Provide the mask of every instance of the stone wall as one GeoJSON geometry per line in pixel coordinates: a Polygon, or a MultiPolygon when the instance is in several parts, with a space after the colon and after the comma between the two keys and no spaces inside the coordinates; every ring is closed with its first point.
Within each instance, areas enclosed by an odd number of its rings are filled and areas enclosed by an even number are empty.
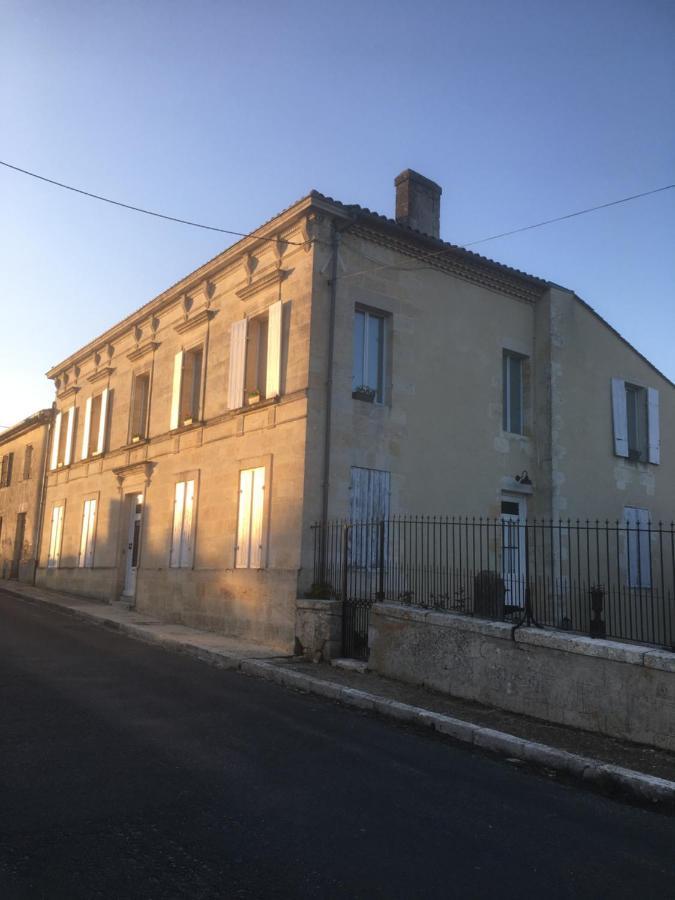
{"type": "Polygon", "coordinates": [[[512,640],[512,625],[449,614],[410,609],[391,604],[376,604],[372,611],[370,668],[382,675],[537,718],[675,751],[675,652],[531,628],[517,629],[512,640]]]}

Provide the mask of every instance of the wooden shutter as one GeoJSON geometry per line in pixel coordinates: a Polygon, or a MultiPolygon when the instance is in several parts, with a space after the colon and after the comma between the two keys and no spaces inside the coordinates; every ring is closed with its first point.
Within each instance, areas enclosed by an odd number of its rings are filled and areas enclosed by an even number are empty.
{"type": "Polygon", "coordinates": [[[64,508],[63,506],[54,506],[52,513],[50,541],[48,559],[48,568],[58,568],[60,563],[64,508]]]}
{"type": "Polygon", "coordinates": [[[282,302],[278,301],[270,306],[268,314],[267,359],[265,396],[267,400],[280,395],[281,363],[282,321],[282,302]]]}
{"type": "Polygon", "coordinates": [[[630,587],[641,588],[651,588],[651,555],[650,532],[650,517],[648,509],[627,507],[624,510],[624,520],[626,524],[627,536],[627,557],[628,583],[630,587]]]}
{"type": "Polygon", "coordinates": [[[193,564],[194,550],[193,531],[194,533],[193,523],[194,499],[195,495],[194,490],[195,484],[194,480],[190,480],[185,483],[185,492],[181,541],[180,562],[180,566],[186,568],[191,568],[193,564]]]}
{"type": "Polygon", "coordinates": [[[240,568],[248,568],[250,561],[250,547],[251,513],[253,486],[253,470],[241,470],[240,475],[239,504],[238,516],[237,543],[235,557],[235,567],[240,568]]]}
{"type": "Polygon", "coordinates": [[[181,388],[183,364],[183,358],[184,354],[182,350],[175,354],[174,364],[172,394],[170,421],[170,431],[179,427],[181,388]]]}
{"type": "Polygon", "coordinates": [[[64,451],[64,465],[70,465],[72,458],[75,412],[75,407],[71,407],[67,413],[68,418],[67,422],[66,439],[64,451]]]}
{"type": "Polygon", "coordinates": [[[97,501],[93,499],[89,501],[89,515],[87,535],[87,544],[86,561],[85,565],[88,567],[93,567],[94,549],[94,543],[97,505],[97,501]]]}
{"type": "Polygon", "coordinates": [[[78,565],[78,567],[86,567],[89,527],[90,513],[90,503],[93,501],[87,500],[84,502],[83,511],[81,537],[78,565]]]}
{"type": "Polygon", "coordinates": [[[628,429],[627,416],[625,383],[622,379],[616,378],[611,378],[611,385],[613,420],[614,438],[614,451],[615,455],[627,458],[629,454],[628,449],[628,429]]]}
{"type": "Polygon", "coordinates": [[[228,409],[240,409],[243,405],[244,383],[246,354],[247,320],[243,319],[232,323],[230,331],[230,350],[228,396],[228,409]]]}
{"type": "Polygon", "coordinates": [[[86,399],[83,433],[81,456],[82,459],[86,459],[89,454],[89,442],[91,423],[92,398],[91,396],[86,399]]]}
{"type": "Polygon", "coordinates": [[[658,390],[649,387],[648,392],[648,459],[650,463],[660,464],[660,435],[659,412],[659,395],[658,390]]]}
{"type": "Polygon", "coordinates": [[[58,460],[59,442],[61,425],[62,413],[58,412],[54,420],[53,429],[52,452],[51,457],[50,468],[53,470],[57,468],[58,460]]]}
{"type": "Polygon", "coordinates": [[[253,470],[252,487],[251,512],[250,544],[249,567],[254,568],[261,568],[263,557],[262,551],[265,483],[265,467],[260,467],[253,470]]]}
{"type": "Polygon", "coordinates": [[[97,453],[103,453],[105,449],[107,427],[108,411],[108,403],[109,389],[105,388],[101,393],[99,426],[97,438],[97,453]]]}
{"type": "Polygon", "coordinates": [[[175,488],[174,508],[173,521],[172,540],[170,562],[170,567],[179,567],[180,563],[183,521],[186,482],[177,482],[175,488]]]}
{"type": "Polygon", "coordinates": [[[14,453],[10,452],[6,457],[7,461],[5,476],[5,480],[4,482],[5,486],[10,486],[11,484],[13,464],[14,453]]]}

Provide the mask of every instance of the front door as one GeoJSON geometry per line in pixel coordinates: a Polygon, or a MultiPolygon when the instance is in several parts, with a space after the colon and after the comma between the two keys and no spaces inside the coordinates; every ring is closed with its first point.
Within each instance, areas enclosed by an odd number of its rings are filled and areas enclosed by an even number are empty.
{"type": "Polygon", "coordinates": [[[20,564],[23,554],[23,550],[25,531],[25,523],[26,513],[19,513],[17,516],[12,561],[10,573],[10,578],[15,579],[19,579],[20,569],[20,564]]]}
{"type": "Polygon", "coordinates": [[[527,576],[525,523],[526,519],[525,500],[518,498],[504,498],[501,505],[502,541],[502,575],[506,592],[505,601],[506,606],[522,608],[525,604],[525,589],[527,576]]]}
{"type": "Polygon", "coordinates": [[[143,494],[131,495],[129,526],[126,555],[126,569],[123,596],[131,597],[135,596],[136,581],[140,544],[141,525],[143,502],[143,494]]]}

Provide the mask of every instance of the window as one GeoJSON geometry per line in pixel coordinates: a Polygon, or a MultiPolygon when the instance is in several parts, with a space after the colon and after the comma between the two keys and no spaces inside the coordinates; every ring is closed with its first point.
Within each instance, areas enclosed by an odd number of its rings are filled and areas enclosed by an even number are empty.
{"type": "Polygon", "coordinates": [[[93,568],[95,530],[96,526],[96,515],[97,503],[96,499],[89,499],[84,502],[82,525],[80,548],[78,563],[78,567],[83,568],[93,568]]]}
{"type": "Polygon", "coordinates": [[[64,515],[64,505],[58,505],[53,507],[51,521],[50,541],[48,555],[47,568],[58,568],[60,564],[64,515]]]}
{"type": "Polygon", "coordinates": [[[640,508],[625,507],[624,512],[627,539],[626,543],[627,573],[628,586],[635,588],[651,588],[652,584],[651,575],[651,539],[649,510],[640,508]]]}
{"type": "Polygon", "coordinates": [[[203,352],[202,345],[186,351],[180,351],[176,354],[174,362],[174,373],[170,428],[173,429],[199,421],[201,416],[201,403],[203,352]]]}
{"type": "Polygon", "coordinates": [[[101,393],[87,399],[85,407],[85,415],[82,446],[82,460],[94,455],[103,453],[105,449],[107,430],[109,399],[109,391],[106,387],[101,393]]]}
{"type": "Polygon", "coordinates": [[[13,463],[13,453],[9,453],[4,455],[3,456],[0,465],[0,487],[6,487],[10,486],[11,482],[13,463]]]}
{"type": "Polygon", "coordinates": [[[26,445],[24,452],[23,480],[29,480],[31,476],[33,449],[33,445],[26,445]]]}
{"type": "Polygon", "coordinates": [[[170,568],[191,568],[193,564],[194,552],[194,522],[195,480],[187,480],[176,483],[175,487],[172,540],[170,559],[170,568]]]}
{"type": "Polygon", "coordinates": [[[135,442],[141,440],[147,437],[149,399],[150,385],[150,372],[144,372],[135,376],[133,381],[132,392],[130,425],[129,442],[135,442]]]}
{"type": "Polygon", "coordinates": [[[523,356],[507,351],[503,351],[503,377],[502,381],[503,393],[503,421],[502,426],[504,431],[515,434],[524,434],[523,395],[523,356]]]}
{"type": "Polygon", "coordinates": [[[611,378],[611,386],[614,438],[614,454],[631,460],[659,464],[660,458],[659,394],[657,390],[633,384],[618,378],[611,378]]]}
{"type": "Polygon", "coordinates": [[[261,568],[263,555],[263,524],[264,510],[265,466],[240,471],[237,541],[235,556],[235,564],[237,568],[261,568]]]}
{"type": "Polygon", "coordinates": [[[279,301],[271,305],[263,314],[233,322],[231,328],[228,397],[228,408],[238,409],[245,405],[253,405],[261,401],[275,399],[281,392],[282,301],[279,301]]]}
{"type": "Polygon", "coordinates": [[[356,309],[354,317],[352,395],[358,399],[380,403],[384,403],[384,355],[385,319],[382,314],[356,309]]]}
{"type": "Polygon", "coordinates": [[[71,407],[67,410],[58,412],[55,418],[52,433],[52,453],[50,466],[51,470],[71,464],[75,429],[75,407],[71,407]]]}

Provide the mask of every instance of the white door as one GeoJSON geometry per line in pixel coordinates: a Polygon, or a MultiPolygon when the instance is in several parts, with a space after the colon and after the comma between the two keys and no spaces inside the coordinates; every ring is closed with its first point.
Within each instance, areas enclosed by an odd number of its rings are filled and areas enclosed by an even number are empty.
{"type": "Polygon", "coordinates": [[[135,596],[136,581],[140,544],[141,525],[143,501],[143,494],[131,495],[130,514],[126,558],[126,564],[125,581],[123,595],[130,597],[135,596]]]}
{"type": "Polygon", "coordinates": [[[526,539],[525,535],[526,505],[524,499],[507,497],[502,500],[501,509],[502,535],[502,575],[506,591],[505,600],[505,606],[521,607],[525,606],[526,566],[526,539]]]}

